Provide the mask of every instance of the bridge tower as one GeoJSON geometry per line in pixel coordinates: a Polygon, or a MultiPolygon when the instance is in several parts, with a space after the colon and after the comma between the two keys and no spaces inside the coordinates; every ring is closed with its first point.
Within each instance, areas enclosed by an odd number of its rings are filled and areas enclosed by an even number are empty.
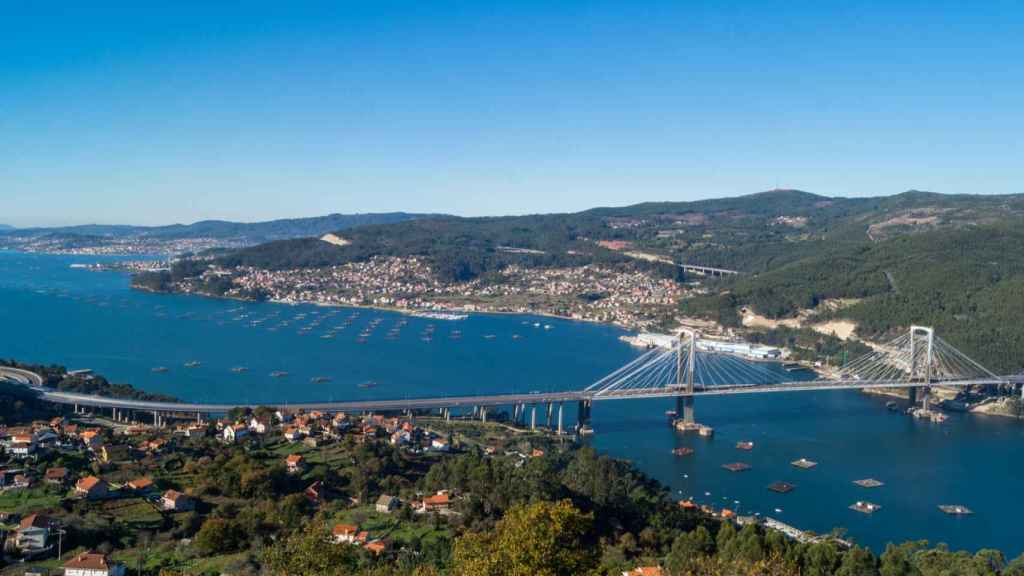
{"type": "Polygon", "coordinates": [[[676,386],[686,392],[687,396],[676,396],[676,411],[677,417],[681,417],[685,423],[695,423],[694,404],[694,378],[697,331],[685,327],[680,333],[677,354],[676,373],[677,377],[676,386]]]}
{"type": "MultiPolygon", "coordinates": [[[[910,326],[910,361],[909,380],[912,382],[919,377],[926,386],[922,387],[920,396],[924,408],[928,409],[930,390],[929,386],[932,374],[934,330],[930,327],[918,326],[910,326]],[[920,345],[924,347],[923,355],[919,350],[920,345]]],[[[916,405],[919,396],[917,387],[911,387],[908,392],[911,405],[916,405]]]]}

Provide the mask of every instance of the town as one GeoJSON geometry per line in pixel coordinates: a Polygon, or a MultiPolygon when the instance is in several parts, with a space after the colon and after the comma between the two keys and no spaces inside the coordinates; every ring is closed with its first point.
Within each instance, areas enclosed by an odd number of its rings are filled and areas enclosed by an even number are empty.
{"type": "Polygon", "coordinates": [[[229,297],[246,297],[255,293],[277,302],[380,307],[407,310],[452,310],[484,312],[546,314],[586,321],[609,323],[637,330],[664,326],[674,322],[678,301],[688,288],[675,281],[656,277],[638,270],[622,271],[596,265],[568,268],[529,268],[509,266],[496,273],[497,277],[475,279],[467,282],[447,283],[438,280],[428,263],[421,259],[377,256],[365,262],[355,262],[333,267],[296,269],[278,271],[247,267],[227,269],[211,265],[200,277],[184,279],[175,289],[185,292],[202,292],[211,281],[230,279],[231,285],[222,295],[229,297]]]}

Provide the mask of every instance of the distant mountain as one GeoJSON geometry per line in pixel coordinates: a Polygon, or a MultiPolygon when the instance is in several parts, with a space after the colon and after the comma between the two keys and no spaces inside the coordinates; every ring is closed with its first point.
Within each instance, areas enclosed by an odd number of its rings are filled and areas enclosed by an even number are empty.
{"type": "Polygon", "coordinates": [[[12,226],[4,224],[0,224],[0,231],[14,230],[15,228],[12,226]]]}
{"type": "Polygon", "coordinates": [[[315,217],[286,219],[252,223],[245,223],[215,220],[202,221],[191,224],[177,224],[162,226],[104,225],[91,224],[62,227],[17,229],[0,226],[1,233],[15,233],[20,237],[37,237],[80,236],[118,238],[136,237],[150,239],[171,240],[197,238],[232,239],[240,240],[247,244],[252,244],[280,239],[313,236],[361,225],[395,223],[413,219],[433,217],[432,215],[393,212],[391,213],[337,214],[315,217]]]}

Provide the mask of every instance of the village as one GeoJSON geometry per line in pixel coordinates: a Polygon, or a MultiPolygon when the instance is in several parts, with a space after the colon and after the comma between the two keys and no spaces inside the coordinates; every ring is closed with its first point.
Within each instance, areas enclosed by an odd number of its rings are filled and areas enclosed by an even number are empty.
{"type": "Polygon", "coordinates": [[[268,508],[266,516],[254,523],[260,531],[273,532],[272,520],[284,524],[288,515],[315,516],[331,527],[326,539],[335,546],[352,546],[368,557],[388,556],[409,543],[450,537],[446,518],[458,516],[459,492],[442,487],[425,491],[420,486],[424,473],[447,454],[475,450],[484,456],[511,459],[519,465],[544,454],[553,439],[524,431],[522,439],[501,423],[450,422],[440,431],[443,420],[426,416],[304,412],[258,408],[213,421],[179,421],[165,428],[109,421],[92,414],[74,414],[0,429],[5,464],[0,465],[0,525],[4,560],[16,568],[0,570],[2,574],[101,576],[147,573],[144,569],[182,564],[231,574],[230,565],[247,546],[243,536],[247,506],[268,508]],[[124,538],[124,529],[149,535],[145,543],[124,538]]]}
{"type": "Polygon", "coordinates": [[[198,292],[212,280],[230,279],[232,286],[222,295],[235,298],[259,293],[272,301],[332,305],[366,306],[407,310],[428,310],[447,309],[464,311],[543,314],[618,325],[639,330],[662,325],[675,316],[677,303],[687,289],[678,282],[635,270],[624,271],[598,265],[563,268],[532,268],[509,266],[496,273],[498,277],[480,278],[465,282],[446,283],[439,280],[425,261],[414,257],[378,257],[365,261],[323,268],[272,270],[249,267],[226,269],[212,266],[196,279],[186,279],[177,288],[186,292],[198,292]]]}

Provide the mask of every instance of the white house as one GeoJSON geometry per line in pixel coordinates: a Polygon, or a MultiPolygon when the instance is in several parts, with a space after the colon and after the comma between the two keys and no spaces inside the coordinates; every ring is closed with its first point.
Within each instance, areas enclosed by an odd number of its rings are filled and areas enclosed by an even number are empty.
{"type": "Polygon", "coordinates": [[[64,576],[125,576],[126,571],[124,565],[119,563],[113,562],[104,555],[96,552],[86,552],[78,555],[64,564],[64,576]]]}
{"type": "Polygon", "coordinates": [[[18,549],[24,553],[30,554],[44,550],[48,547],[52,522],[49,517],[37,514],[33,514],[23,518],[20,523],[15,538],[15,543],[18,549]]]}
{"type": "Polygon", "coordinates": [[[249,432],[248,428],[243,424],[227,425],[223,431],[223,437],[226,442],[235,443],[240,441],[248,436],[249,432]]]}

